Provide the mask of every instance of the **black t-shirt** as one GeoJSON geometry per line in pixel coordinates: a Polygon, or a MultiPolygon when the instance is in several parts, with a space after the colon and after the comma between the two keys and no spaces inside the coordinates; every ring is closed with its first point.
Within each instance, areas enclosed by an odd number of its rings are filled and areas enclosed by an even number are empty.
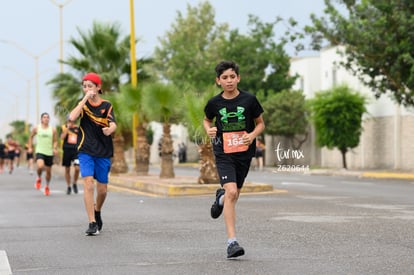
{"type": "MultiPolygon", "coordinates": [[[[222,92],[209,100],[204,110],[206,117],[210,120],[215,119],[215,125],[217,128],[217,136],[213,143],[214,153],[223,153],[223,132],[230,132],[245,131],[249,133],[253,131],[255,127],[255,119],[259,117],[264,111],[256,97],[256,96],[245,91],[240,91],[238,96],[232,99],[226,99],[222,97],[222,92]]],[[[237,156],[242,157],[247,157],[252,158],[255,154],[255,142],[252,142],[247,151],[243,152],[233,153],[237,156]]]]}
{"type": "Polygon", "coordinates": [[[97,157],[113,157],[113,147],[112,136],[107,136],[103,134],[102,128],[109,127],[109,122],[115,122],[115,119],[111,103],[103,99],[99,105],[92,105],[87,101],[82,110],[80,124],[80,133],[78,136],[78,151],[81,153],[85,153],[97,157]]]}

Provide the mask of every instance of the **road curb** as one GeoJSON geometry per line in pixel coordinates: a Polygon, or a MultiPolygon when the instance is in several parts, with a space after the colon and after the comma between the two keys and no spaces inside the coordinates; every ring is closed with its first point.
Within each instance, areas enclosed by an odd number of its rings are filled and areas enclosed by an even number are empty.
{"type": "Polygon", "coordinates": [[[414,180],[414,174],[410,173],[404,173],[386,172],[365,172],[361,174],[361,177],[369,178],[386,179],[399,179],[414,180]]]}
{"type": "MultiPolygon", "coordinates": [[[[142,176],[137,179],[114,176],[110,176],[110,181],[111,185],[127,188],[146,193],[155,194],[159,196],[171,197],[201,195],[213,194],[220,185],[218,184],[197,184],[197,177],[186,177],[181,180],[179,179],[169,179],[161,179],[148,176],[149,177],[142,176]]],[[[252,183],[246,182],[243,187],[242,193],[255,193],[270,192],[274,191],[272,184],[256,183],[252,183]]]]}

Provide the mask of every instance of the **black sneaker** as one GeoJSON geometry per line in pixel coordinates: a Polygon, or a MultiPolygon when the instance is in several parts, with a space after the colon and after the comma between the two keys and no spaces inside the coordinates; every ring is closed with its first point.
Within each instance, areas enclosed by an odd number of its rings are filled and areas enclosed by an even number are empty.
{"type": "Polygon", "coordinates": [[[241,256],[245,254],[245,252],[243,248],[239,246],[238,242],[236,241],[234,241],[228,246],[227,251],[227,258],[232,258],[241,256]]]}
{"type": "Polygon", "coordinates": [[[221,214],[223,210],[223,206],[221,205],[219,205],[219,199],[223,194],[224,196],[225,190],[221,188],[216,190],[216,198],[212,206],[211,207],[211,216],[213,219],[217,219],[221,214]]]}
{"type": "Polygon", "coordinates": [[[95,217],[96,223],[98,227],[98,230],[101,231],[102,229],[103,223],[101,217],[101,213],[100,211],[96,211],[95,209],[95,217]]]}
{"type": "Polygon", "coordinates": [[[78,192],[77,184],[73,184],[73,190],[76,195],[78,192]]]}
{"type": "Polygon", "coordinates": [[[93,223],[89,223],[89,226],[85,233],[87,236],[98,235],[99,233],[99,231],[98,226],[96,222],[91,222],[93,223]]]}
{"type": "Polygon", "coordinates": [[[68,185],[66,194],[69,195],[71,194],[71,187],[69,186],[68,185]]]}

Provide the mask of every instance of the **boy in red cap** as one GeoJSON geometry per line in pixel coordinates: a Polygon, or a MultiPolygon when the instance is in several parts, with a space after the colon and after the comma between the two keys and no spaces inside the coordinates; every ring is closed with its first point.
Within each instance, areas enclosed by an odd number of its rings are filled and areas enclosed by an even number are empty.
{"type": "Polygon", "coordinates": [[[116,123],[111,102],[104,100],[99,96],[102,92],[102,84],[100,76],[95,73],[88,73],[83,77],[82,82],[84,97],[72,111],[69,116],[69,120],[74,121],[80,116],[80,133],[78,136],[78,157],[80,164],[80,172],[84,181],[84,202],[89,221],[89,226],[85,233],[90,236],[99,234],[102,229],[103,223],[101,217],[101,209],[104,203],[107,193],[108,176],[110,169],[111,163],[110,159],[113,155],[113,145],[111,136],[116,130],[116,123]],[[95,184],[94,186],[95,179],[97,192],[95,201],[94,196],[95,184]]]}

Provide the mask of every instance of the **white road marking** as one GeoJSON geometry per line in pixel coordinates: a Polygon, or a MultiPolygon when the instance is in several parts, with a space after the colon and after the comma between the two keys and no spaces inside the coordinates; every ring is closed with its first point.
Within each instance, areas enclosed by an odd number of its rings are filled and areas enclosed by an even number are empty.
{"type": "Polygon", "coordinates": [[[318,188],[325,187],[325,185],[317,184],[302,182],[282,182],[281,185],[290,186],[295,186],[312,187],[316,187],[318,188]]]}
{"type": "Polygon", "coordinates": [[[0,274],[3,275],[7,275],[12,274],[11,268],[10,266],[6,252],[7,251],[1,250],[0,251],[0,274]]]}

